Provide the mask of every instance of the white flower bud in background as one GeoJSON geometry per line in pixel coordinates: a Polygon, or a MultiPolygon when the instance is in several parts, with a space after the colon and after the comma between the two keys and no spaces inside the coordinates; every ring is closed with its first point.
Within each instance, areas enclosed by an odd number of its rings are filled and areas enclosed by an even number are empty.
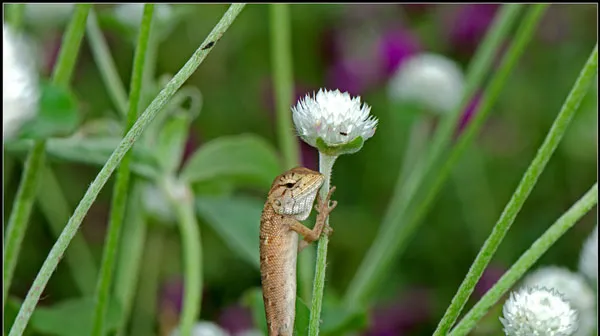
{"type": "Polygon", "coordinates": [[[25,4],[25,21],[36,27],[47,28],[59,27],[66,24],[74,11],[74,3],[58,3],[52,4],[38,3],[36,4],[25,4]]]}
{"type": "Polygon", "coordinates": [[[577,328],[577,313],[563,296],[555,290],[539,287],[525,287],[511,293],[509,298],[505,303],[503,307],[503,315],[500,319],[504,327],[504,331],[507,336],[569,336],[573,334],[577,328]]]}
{"type": "Polygon", "coordinates": [[[578,314],[579,319],[578,323],[579,329],[572,335],[583,336],[589,336],[592,331],[595,327],[596,313],[596,300],[595,293],[586,282],[584,277],[565,268],[554,266],[547,266],[536,270],[527,275],[523,281],[523,286],[530,287],[537,286],[555,290],[562,294],[572,307],[578,314]]]}
{"type": "Polygon", "coordinates": [[[581,251],[579,263],[579,271],[591,280],[592,284],[597,288],[598,282],[598,226],[597,224],[594,230],[585,242],[581,251]]]}
{"type": "Polygon", "coordinates": [[[462,70],[457,63],[441,55],[429,53],[423,53],[413,56],[404,62],[396,71],[388,85],[388,92],[389,98],[393,101],[400,101],[416,103],[429,109],[433,112],[442,114],[447,113],[454,109],[461,101],[464,90],[465,80],[462,70]]]}
{"type": "MultiPolygon", "coordinates": [[[[231,336],[228,332],[224,330],[217,325],[211,322],[199,321],[193,327],[191,334],[191,336],[231,336]]],[[[178,329],[175,329],[171,334],[171,336],[180,336],[180,333],[178,329]]]]}
{"type": "MultiPolygon", "coordinates": [[[[143,15],[144,7],[144,3],[135,3],[133,4],[120,4],[115,6],[114,11],[115,17],[123,24],[137,29],[141,23],[143,15]]],[[[170,4],[156,4],[154,7],[153,20],[162,23],[169,21],[173,15],[173,10],[170,4]]]]}
{"type": "Polygon", "coordinates": [[[36,115],[38,108],[39,93],[38,82],[38,76],[35,62],[33,56],[32,47],[28,44],[23,36],[16,34],[8,25],[3,25],[3,139],[7,139],[15,136],[22,125],[36,115]]]}
{"type": "Polygon", "coordinates": [[[332,91],[322,89],[312,97],[308,95],[303,99],[299,100],[296,106],[292,108],[292,116],[298,134],[303,140],[323,153],[334,156],[346,153],[353,153],[359,150],[365,141],[373,136],[378,122],[376,118],[370,115],[370,106],[361,103],[360,97],[352,97],[346,92],[342,93],[338,90],[332,91]]]}

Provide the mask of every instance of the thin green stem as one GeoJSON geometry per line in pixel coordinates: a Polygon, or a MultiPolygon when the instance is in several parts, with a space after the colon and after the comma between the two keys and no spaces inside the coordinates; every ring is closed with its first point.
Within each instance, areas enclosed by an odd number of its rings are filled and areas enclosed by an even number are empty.
{"type": "Polygon", "coordinates": [[[273,77],[277,118],[277,131],[282,154],[283,156],[285,169],[290,169],[294,167],[298,164],[298,142],[292,131],[293,127],[291,118],[290,107],[292,103],[293,85],[290,15],[288,4],[272,4],[269,6],[270,14],[271,42],[271,56],[273,64],[273,77]]]}
{"type": "MultiPolygon", "coordinates": [[[[105,246],[100,271],[100,277],[97,284],[95,299],[95,307],[93,316],[92,336],[101,336],[105,334],[104,327],[110,294],[113,281],[113,274],[122,228],[129,188],[131,153],[127,153],[118,167],[114,189],[105,246]]],[[[144,65],[149,34],[152,21],[154,5],[145,3],[133,65],[133,70],[130,86],[130,93],[125,131],[128,132],[134,124],[137,117],[142,83],[144,65]]]]}
{"type": "MultiPolygon", "coordinates": [[[[448,143],[460,112],[455,111],[441,126],[434,137],[427,160],[419,160],[407,179],[407,185],[397,184],[377,236],[351,282],[344,299],[347,306],[352,307],[358,307],[367,299],[370,292],[381,278],[384,271],[395,257],[402,251],[404,243],[413,230],[405,221],[408,208],[425,176],[424,168],[433,169],[439,157],[444,153],[444,143],[448,143]]],[[[483,81],[485,75],[492,66],[493,57],[497,55],[513,24],[521,9],[521,5],[508,4],[503,5],[499,14],[478,50],[468,71],[465,98],[459,109],[461,111],[483,81]]],[[[497,72],[496,77],[500,76],[497,72]]]]}
{"type": "Polygon", "coordinates": [[[200,231],[196,218],[194,206],[194,196],[189,186],[185,185],[178,181],[170,180],[162,184],[162,189],[168,197],[177,216],[182,244],[182,253],[185,266],[184,269],[184,297],[179,328],[181,336],[190,336],[194,324],[197,320],[200,310],[202,285],[202,255],[200,231]]]}
{"type": "MultiPolygon", "coordinates": [[[[37,205],[46,218],[55,237],[59,236],[69,218],[71,211],[69,204],[54,173],[50,167],[44,166],[41,172],[41,177],[36,198],[37,205]]],[[[73,277],[75,283],[83,296],[91,296],[94,292],[94,283],[96,282],[98,271],[92,252],[82,235],[78,232],[73,239],[67,252],[65,258],[73,277]]]]}
{"type": "Polygon", "coordinates": [[[428,137],[428,130],[431,118],[424,114],[417,118],[411,127],[408,141],[403,158],[402,166],[398,180],[400,185],[396,187],[400,190],[401,186],[405,184],[410,173],[414,168],[418,161],[422,159],[419,153],[423,153],[426,148],[428,137]]]}
{"type": "Polygon", "coordinates": [[[79,227],[83,219],[99,193],[123,158],[150,123],[183,84],[194,72],[203,61],[216,43],[241,11],[246,4],[233,4],[201,45],[176,75],[169,81],[136,122],[107,161],[86,192],[60,236],[55,243],[43,264],[17,315],[16,321],[10,331],[9,336],[15,336],[22,335],[45,287],[49,279],[56,268],[60,259],[79,227]]]}
{"type": "Polygon", "coordinates": [[[518,260],[480,300],[465,316],[461,321],[452,331],[449,335],[456,336],[467,335],[481,318],[487,313],[489,309],[499,301],[502,297],[535,263],[550,247],[572,227],[592,208],[597,204],[598,198],[597,182],[589,191],[555,222],[545,233],[541,235],[523,255],[518,260]]]}
{"type": "MultiPolygon", "coordinates": [[[[125,220],[119,252],[117,268],[115,276],[114,297],[122,306],[121,317],[117,331],[117,335],[122,336],[128,334],[126,330],[134,303],[135,294],[140,276],[139,272],[141,267],[147,232],[146,216],[141,203],[142,189],[143,184],[139,181],[134,181],[129,195],[125,220]]],[[[149,279],[144,278],[144,283],[149,279]]],[[[152,261],[156,263],[157,259],[152,261]]]]}
{"type": "MultiPolygon", "coordinates": [[[[6,242],[4,247],[3,308],[7,296],[14,271],[33,205],[34,199],[36,197],[40,171],[44,164],[45,152],[45,141],[37,141],[28,155],[22,177],[9,219],[6,234],[6,242]]],[[[84,31],[85,21],[90,5],[77,5],[75,12],[68,27],[63,39],[59,56],[52,78],[54,84],[62,86],[68,86],[75,66],[79,48],[84,31]]]]}
{"type": "MultiPolygon", "coordinates": [[[[313,291],[312,296],[308,335],[313,336],[319,335],[320,320],[325,282],[327,255],[328,242],[329,240],[327,235],[322,235],[318,243],[317,252],[317,256],[313,286],[313,291]]],[[[330,190],[330,185],[332,170],[334,163],[338,156],[330,156],[319,152],[319,170],[324,175],[325,179],[320,191],[321,199],[325,199],[330,190]]],[[[329,217],[327,217],[325,226],[329,226],[329,217]]]]}
{"type": "Polygon", "coordinates": [[[91,10],[87,22],[87,33],[88,39],[95,62],[98,66],[102,78],[109,95],[118,111],[121,116],[126,116],[128,112],[128,104],[127,93],[117,70],[108,45],[101,30],[94,10],[91,10]]]}
{"type": "Polygon", "coordinates": [[[20,184],[13,205],[8,222],[6,232],[6,237],[4,249],[3,298],[3,307],[10,288],[12,279],[26,231],[37,190],[40,174],[40,170],[43,166],[44,156],[44,142],[38,142],[31,151],[25,163],[20,184]]]}
{"type": "MultiPolygon", "coordinates": [[[[434,335],[445,335],[453,325],[486,267],[514,221],[518,213],[532,190],[563,136],[573,116],[577,110],[582,100],[588,92],[597,72],[597,64],[598,58],[596,45],[563,105],[550,130],[507,205],[473,263],[446,312],[440,322],[434,335]]],[[[544,6],[532,7],[528,15],[531,19],[541,16],[544,6]]]]}
{"type": "Polygon", "coordinates": [[[7,23],[14,29],[19,31],[22,27],[24,22],[25,10],[25,4],[6,4],[7,14],[7,23]]]}

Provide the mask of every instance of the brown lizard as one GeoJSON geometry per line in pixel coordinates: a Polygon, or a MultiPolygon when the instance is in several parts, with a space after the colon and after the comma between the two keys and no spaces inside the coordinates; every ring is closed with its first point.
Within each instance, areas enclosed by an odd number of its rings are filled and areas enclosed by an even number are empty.
{"type": "Polygon", "coordinates": [[[325,179],[323,175],[318,172],[302,167],[296,167],[276,177],[269,192],[262,214],[260,226],[260,263],[261,279],[268,331],[268,336],[292,336],[294,324],[296,295],[296,268],[297,254],[306,246],[320,237],[322,232],[331,235],[331,228],[325,226],[326,218],[338,203],[334,201],[329,206],[329,201],[335,187],[331,188],[325,200],[321,202],[318,191],[325,179]],[[314,228],[311,230],[298,221],[307,219],[310,214],[315,197],[317,197],[316,209],[319,213],[314,228]],[[304,237],[303,241],[298,242],[298,233],[304,237]]]}

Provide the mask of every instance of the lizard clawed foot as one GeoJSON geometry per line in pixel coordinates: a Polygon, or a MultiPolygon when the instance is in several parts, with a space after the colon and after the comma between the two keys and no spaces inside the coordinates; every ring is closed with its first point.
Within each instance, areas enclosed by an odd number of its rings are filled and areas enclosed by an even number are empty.
{"type": "Polygon", "coordinates": [[[332,235],[334,231],[332,227],[328,225],[323,228],[323,233],[328,236],[328,237],[332,235]]]}
{"type": "Polygon", "coordinates": [[[337,201],[330,201],[331,196],[336,189],[336,187],[332,186],[324,201],[321,201],[321,198],[319,194],[317,197],[317,203],[315,206],[316,211],[320,214],[327,215],[337,206],[337,201]]]}

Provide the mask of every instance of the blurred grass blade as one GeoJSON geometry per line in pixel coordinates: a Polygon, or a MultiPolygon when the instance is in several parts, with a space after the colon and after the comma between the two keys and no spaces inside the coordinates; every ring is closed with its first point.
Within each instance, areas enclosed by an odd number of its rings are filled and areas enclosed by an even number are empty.
{"type": "MultiPolygon", "coordinates": [[[[129,191],[130,179],[130,165],[132,154],[126,153],[117,169],[108,222],[108,230],[106,235],[100,271],[100,276],[98,280],[95,296],[96,303],[93,317],[92,336],[103,336],[105,332],[105,323],[110,293],[112,288],[115,264],[119,246],[127,247],[125,243],[119,245],[129,191]]],[[[127,109],[127,115],[124,129],[126,134],[134,124],[138,116],[138,109],[142,87],[143,72],[154,8],[154,4],[145,4],[144,6],[134,58],[130,87],[130,94],[127,109]]]]}
{"type": "MultiPolygon", "coordinates": [[[[44,166],[45,150],[45,141],[36,141],[27,157],[22,177],[8,222],[4,247],[3,288],[3,307],[10,288],[12,277],[26,230],[37,189],[37,185],[40,175],[40,169],[44,166]]],[[[76,5],[75,11],[63,38],[61,48],[52,78],[52,84],[67,87],[70,81],[77,57],[81,40],[83,37],[86,18],[91,5],[76,5]]]]}
{"type": "Polygon", "coordinates": [[[110,52],[110,49],[99,26],[95,11],[92,9],[89,14],[87,25],[87,34],[90,47],[101,76],[103,80],[108,93],[120,115],[125,119],[128,109],[128,96],[113,59],[110,52]]]}
{"type": "Polygon", "coordinates": [[[550,247],[572,227],[592,208],[597,204],[598,196],[597,182],[589,191],[555,222],[545,233],[541,235],[523,255],[511,267],[497,282],[464,317],[450,333],[451,336],[458,336],[467,335],[475,326],[478,321],[487,313],[489,309],[499,301],[503,296],[539,259],[550,247]]]}
{"type": "MultiPolygon", "coordinates": [[[[49,223],[52,232],[54,237],[58,237],[68,219],[71,212],[68,202],[54,173],[50,167],[43,167],[41,173],[41,180],[37,195],[37,203],[49,223]]],[[[80,293],[85,296],[89,296],[93,295],[94,289],[94,283],[96,282],[98,271],[94,257],[83,235],[79,233],[74,236],[70,247],[66,252],[65,258],[73,277],[75,283],[79,289],[80,293]]]]}
{"type": "MultiPolygon", "coordinates": [[[[588,92],[597,72],[598,53],[596,45],[570,92],[545,139],[521,180],[507,205],[473,263],[441,321],[434,335],[445,335],[450,329],[456,320],[478,281],[515,219],[560,142],[569,124],[583,99],[588,92]]],[[[544,9],[543,5],[538,7],[532,7],[528,14],[530,18],[540,17],[544,9]]]]}
{"type": "MultiPolygon", "coordinates": [[[[401,253],[406,240],[414,228],[411,223],[406,223],[406,218],[411,215],[407,211],[425,176],[426,170],[435,167],[435,163],[443,153],[443,144],[448,142],[460,114],[473,94],[482,84],[485,74],[490,70],[493,59],[498,53],[507,37],[514,22],[518,15],[522,5],[504,4],[482,44],[478,49],[468,73],[467,78],[465,97],[461,104],[441,126],[434,138],[426,160],[419,160],[406,180],[408,184],[404,185],[402,189],[397,185],[386,211],[377,235],[350,284],[344,298],[345,303],[352,307],[357,307],[364,303],[373,288],[383,275],[384,271],[395,257],[401,253]]],[[[496,74],[496,78],[503,78],[498,82],[504,85],[505,78],[512,68],[508,68],[496,74]]]]}
{"type": "Polygon", "coordinates": [[[123,158],[153,119],[162,109],[182,85],[194,72],[203,61],[214,46],[244,7],[246,4],[233,4],[224,15],[205,40],[181,69],[156,97],[136,122],[113,153],[89,187],[60,236],[52,248],[35,279],[25,299],[14,324],[10,331],[9,336],[18,336],[22,335],[46,285],[57,266],[60,259],[79,227],[82,221],[101,190],[123,158]]]}

